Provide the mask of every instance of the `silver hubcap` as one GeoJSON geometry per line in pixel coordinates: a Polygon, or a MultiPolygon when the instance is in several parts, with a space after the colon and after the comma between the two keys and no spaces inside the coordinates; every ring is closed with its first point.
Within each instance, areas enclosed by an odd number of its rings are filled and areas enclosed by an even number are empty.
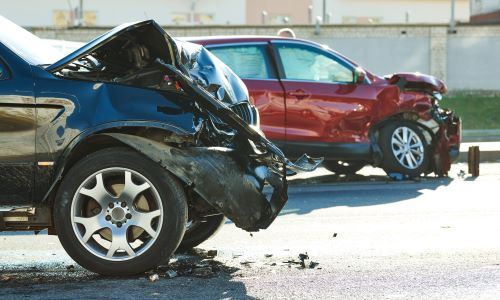
{"type": "Polygon", "coordinates": [[[391,142],[392,150],[394,155],[401,165],[408,169],[415,169],[419,167],[422,163],[424,159],[424,147],[422,142],[418,134],[411,129],[407,127],[399,127],[394,131],[392,135],[391,142]]]}
{"type": "Polygon", "coordinates": [[[97,172],[85,179],[78,189],[73,199],[71,210],[71,220],[74,232],[81,243],[88,251],[101,258],[113,261],[121,261],[133,258],[141,254],[149,248],[157,238],[161,228],[162,220],[162,204],[158,193],[154,186],[141,174],[132,170],[124,168],[108,168],[97,172]]]}

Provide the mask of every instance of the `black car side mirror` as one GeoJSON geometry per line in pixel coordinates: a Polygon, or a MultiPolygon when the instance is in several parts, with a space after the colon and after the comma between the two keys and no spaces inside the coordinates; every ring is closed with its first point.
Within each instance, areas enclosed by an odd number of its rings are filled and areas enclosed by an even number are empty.
{"type": "Polygon", "coordinates": [[[353,76],[354,78],[353,82],[356,83],[364,83],[364,82],[366,78],[366,73],[363,68],[359,67],[356,67],[353,72],[353,76]]]}

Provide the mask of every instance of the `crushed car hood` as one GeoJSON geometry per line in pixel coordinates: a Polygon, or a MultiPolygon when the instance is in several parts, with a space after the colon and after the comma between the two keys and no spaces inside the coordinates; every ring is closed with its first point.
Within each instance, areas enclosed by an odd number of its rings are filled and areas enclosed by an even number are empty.
{"type": "Polygon", "coordinates": [[[433,76],[417,73],[397,73],[389,75],[383,77],[388,80],[390,84],[394,84],[404,89],[409,89],[424,90],[431,93],[436,92],[443,94],[447,92],[447,87],[443,81],[433,76]]]}
{"type": "Polygon", "coordinates": [[[219,100],[227,104],[234,104],[243,101],[248,101],[249,97],[247,88],[239,77],[226,65],[202,46],[184,41],[176,40],[166,33],[161,26],[152,20],[123,24],[98,37],[44,69],[54,74],[83,57],[90,55],[98,59],[113,51],[107,51],[106,47],[110,47],[113,41],[119,37],[129,35],[136,31],[148,32],[150,38],[142,41],[150,45],[146,48],[153,50],[148,55],[153,57],[157,57],[162,61],[169,61],[210,93],[219,100]]]}
{"type": "Polygon", "coordinates": [[[159,34],[158,38],[153,42],[159,45],[154,49],[159,49],[161,50],[154,54],[165,60],[169,59],[168,54],[173,58],[173,53],[169,53],[165,50],[169,49],[171,38],[157,23],[152,20],[138,22],[126,23],[116,27],[89,42],[56,62],[45,68],[49,72],[54,73],[62,69],[73,62],[87,55],[91,54],[101,48],[104,47],[120,35],[125,35],[132,30],[147,27],[154,27],[159,34]]]}

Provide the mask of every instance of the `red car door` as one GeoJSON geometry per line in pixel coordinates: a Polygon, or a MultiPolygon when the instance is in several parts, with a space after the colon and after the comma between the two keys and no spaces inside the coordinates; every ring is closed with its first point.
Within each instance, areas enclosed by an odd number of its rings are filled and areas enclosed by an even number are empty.
{"type": "Polygon", "coordinates": [[[286,142],[284,90],[280,82],[277,78],[276,72],[270,59],[270,44],[266,42],[252,42],[250,43],[241,43],[226,45],[205,45],[209,50],[231,68],[244,82],[249,90],[250,98],[250,102],[256,106],[260,114],[261,128],[268,138],[280,144],[286,142]]]}
{"type": "Polygon", "coordinates": [[[377,90],[370,85],[354,83],[353,73],[355,66],[331,52],[314,45],[299,41],[281,41],[277,40],[272,42],[276,55],[279,59],[280,78],[285,90],[286,114],[286,127],[287,149],[290,155],[304,151],[310,154],[340,159],[345,158],[353,158],[357,153],[364,155],[370,152],[368,130],[376,104],[377,90]]]}

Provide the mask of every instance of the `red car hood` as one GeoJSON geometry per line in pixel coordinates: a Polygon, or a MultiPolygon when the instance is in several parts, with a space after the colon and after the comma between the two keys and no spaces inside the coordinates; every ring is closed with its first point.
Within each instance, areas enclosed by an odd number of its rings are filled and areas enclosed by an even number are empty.
{"type": "Polygon", "coordinates": [[[417,73],[397,73],[390,75],[384,77],[390,82],[388,83],[397,85],[401,88],[408,89],[413,89],[424,90],[430,92],[438,92],[442,94],[447,93],[447,87],[443,81],[433,76],[417,73]]]}

